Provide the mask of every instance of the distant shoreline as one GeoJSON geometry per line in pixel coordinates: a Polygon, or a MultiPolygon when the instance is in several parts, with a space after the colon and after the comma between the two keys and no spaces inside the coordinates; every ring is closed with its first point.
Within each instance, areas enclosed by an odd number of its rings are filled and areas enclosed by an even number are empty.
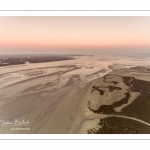
{"type": "Polygon", "coordinates": [[[10,55],[6,56],[2,55],[0,58],[0,67],[8,66],[13,65],[28,64],[33,63],[31,64],[36,63],[40,63],[51,62],[58,61],[71,60],[75,59],[74,56],[76,55],[65,55],[67,56],[63,55],[10,55]]]}

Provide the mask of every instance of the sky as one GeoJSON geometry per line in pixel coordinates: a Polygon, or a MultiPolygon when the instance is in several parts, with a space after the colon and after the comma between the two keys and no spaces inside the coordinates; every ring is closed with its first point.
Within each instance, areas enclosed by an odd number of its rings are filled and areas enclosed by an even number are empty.
{"type": "Polygon", "coordinates": [[[0,54],[41,54],[39,53],[47,54],[63,54],[67,53],[72,54],[99,54],[105,52],[116,52],[116,51],[121,53],[126,52],[141,52],[143,51],[150,52],[150,17],[134,17],[128,16],[129,17],[120,16],[122,17],[116,16],[109,17],[105,16],[91,16],[87,17],[83,16],[74,17],[76,16],[64,17],[54,16],[42,17],[44,16],[39,17],[35,16],[35,17],[30,16],[26,17],[23,16],[19,17],[13,17],[15,16],[8,17],[4,17],[0,17],[0,54]]]}

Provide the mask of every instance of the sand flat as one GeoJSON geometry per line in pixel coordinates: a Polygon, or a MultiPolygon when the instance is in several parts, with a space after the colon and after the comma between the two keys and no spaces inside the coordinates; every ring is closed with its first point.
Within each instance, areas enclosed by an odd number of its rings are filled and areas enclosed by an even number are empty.
{"type": "MultiPolygon", "coordinates": [[[[93,124],[96,118],[98,119],[107,118],[110,114],[106,114],[96,113],[89,109],[90,108],[96,111],[102,106],[108,106],[108,108],[115,103],[119,105],[111,110],[118,108],[118,112],[125,107],[129,106],[135,101],[139,94],[135,92],[130,92],[130,100],[125,104],[119,100],[126,98],[126,94],[130,89],[131,84],[127,85],[124,82],[123,77],[127,76],[139,79],[145,79],[146,81],[150,80],[146,71],[144,75],[138,74],[137,70],[133,70],[136,75],[130,74],[128,65],[133,64],[133,61],[125,61],[125,64],[118,65],[114,65],[118,70],[113,71],[107,66],[112,65],[115,61],[119,64],[119,60],[107,61],[98,61],[99,57],[94,57],[82,56],[77,59],[60,62],[42,63],[40,64],[20,65],[13,67],[9,66],[0,68],[0,82],[2,82],[0,86],[0,121],[5,120],[13,121],[18,120],[24,120],[29,121],[29,126],[30,130],[11,130],[11,127],[5,127],[0,125],[0,133],[87,133],[88,128],[97,127],[93,124]],[[94,86],[98,86],[99,89],[104,91],[103,96],[96,90],[92,92],[94,86]]],[[[22,124],[17,127],[24,127],[22,124]]]]}

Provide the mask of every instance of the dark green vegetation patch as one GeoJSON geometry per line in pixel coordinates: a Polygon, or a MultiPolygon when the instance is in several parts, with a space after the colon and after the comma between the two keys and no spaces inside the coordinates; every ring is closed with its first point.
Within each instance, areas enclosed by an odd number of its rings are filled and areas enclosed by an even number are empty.
{"type": "Polygon", "coordinates": [[[106,118],[101,120],[99,123],[99,125],[103,125],[103,127],[98,129],[93,128],[88,130],[88,134],[150,134],[150,127],[148,126],[133,120],[128,119],[124,118],[112,117],[108,118],[106,118]]]}

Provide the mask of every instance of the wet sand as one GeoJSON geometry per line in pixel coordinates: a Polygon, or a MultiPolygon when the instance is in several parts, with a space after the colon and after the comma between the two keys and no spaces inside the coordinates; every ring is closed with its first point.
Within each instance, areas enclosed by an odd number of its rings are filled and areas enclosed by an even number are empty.
{"type": "MultiPolygon", "coordinates": [[[[109,61],[98,61],[99,57],[94,57],[82,56],[77,59],[60,62],[24,65],[20,65],[13,67],[9,66],[0,69],[0,83],[1,81],[0,90],[0,133],[30,133],[61,134],[83,133],[87,133],[88,129],[94,127],[96,118],[100,119],[107,118],[110,114],[101,114],[93,112],[91,109],[98,110],[101,105],[111,105],[120,100],[119,97],[124,98],[127,91],[130,87],[124,84],[123,79],[119,75],[126,76],[126,75],[131,76],[130,72],[138,73],[137,68],[130,70],[128,65],[135,66],[131,63],[122,65],[114,65],[112,69],[118,69],[113,72],[109,67],[115,62],[109,61]],[[94,86],[101,86],[100,89],[104,91],[104,95],[99,96],[99,92],[97,91],[91,92],[94,86]],[[93,100],[89,109],[88,103],[91,96],[93,100]],[[105,96],[106,100],[100,101],[98,100],[105,96]],[[19,120],[23,124],[14,124],[19,120]],[[105,83],[102,77],[106,75],[105,83]],[[115,71],[118,75],[118,76],[113,75],[115,71]],[[121,90],[114,88],[118,86],[121,90]],[[110,76],[106,76],[109,72],[110,76]],[[119,96],[117,96],[118,92],[119,91],[119,96]],[[110,89],[108,91],[108,85],[110,89]],[[94,99],[98,97],[97,100],[94,99]]],[[[114,108],[119,112],[132,103],[134,103],[135,99],[139,96],[138,94],[130,93],[131,97],[127,104],[122,105],[114,108]]],[[[140,72],[140,76],[134,75],[137,78],[145,78],[149,80],[148,76],[149,72],[140,72]]],[[[119,61],[117,58],[115,61],[119,61]]]]}

